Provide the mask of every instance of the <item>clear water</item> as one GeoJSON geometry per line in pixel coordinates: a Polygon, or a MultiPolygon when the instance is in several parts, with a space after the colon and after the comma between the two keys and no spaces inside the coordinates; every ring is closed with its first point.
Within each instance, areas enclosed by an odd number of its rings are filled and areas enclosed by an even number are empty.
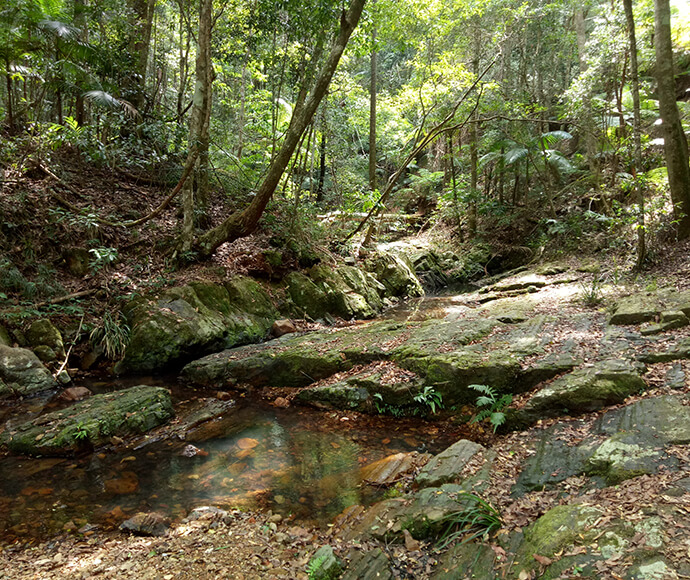
{"type": "Polygon", "coordinates": [[[46,537],[71,527],[80,528],[87,524],[114,527],[138,511],[159,511],[176,520],[193,508],[202,505],[270,509],[301,523],[318,524],[328,522],[350,504],[374,502],[383,492],[361,483],[359,471],[364,464],[401,451],[438,451],[451,442],[448,436],[440,437],[433,424],[420,421],[372,417],[355,417],[342,422],[337,415],[300,408],[282,410],[254,404],[237,407],[221,419],[203,425],[189,436],[204,454],[186,458],[181,452],[190,441],[164,439],[139,448],[116,452],[97,452],[81,459],[6,457],[0,461],[0,527],[6,540],[16,536],[46,537]]]}

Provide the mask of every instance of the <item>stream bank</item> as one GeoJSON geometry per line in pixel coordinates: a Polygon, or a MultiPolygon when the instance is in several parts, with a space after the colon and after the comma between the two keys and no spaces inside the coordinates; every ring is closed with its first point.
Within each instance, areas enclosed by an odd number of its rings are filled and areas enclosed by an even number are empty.
{"type": "MultiPolygon", "coordinates": [[[[419,444],[385,458],[377,486],[389,490],[388,497],[370,506],[354,503],[345,507],[327,533],[309,530],[301,540],[288,531],[296,525],[271,508],[271,515],[254,516],[263,540],[226,561],[254,562],[243,572],[246,578],[303,577],[329,560],[322,553],[308,564],[318,547],[331,546],[346,578],[361,578],[363,569],[376,569],[381,577],[420,578],[571,578],[681,578],[688,575],[687,515],[690,498],[688,479],[688,379],[690,296],[680,280],[674,288],[646,289],[609,286],[596,307],[583,304],[582,295],[593,274],[562,266],[517,273],[473,292],[429,300],[430,310],[410,308],[385,320],[284,337],[260,345],[238,346],[188,363],[182,372],[185,387],[224,397],[239,392],[261,396],[274,405],[299,409],[299,402],[327,409],[332,430],[382,413],[392,415],[430,414],[428,389],[441,394],[446,421],[435,425],[452,437],[445,452],[419,444]],[[514,399],[506,414],[508,432],[494,438],[489,423],[468,425],[478,393],[469,386],[478,382],[514,399]],[[501,528],[467,542],[456,541],[440,550],[439,539],[453,520],[462,531],[462,517],[484,506],[474,498],[481,497],[498,511],[501,528]],[[412,451],[431,454],[406,461],[412,451]],[[301,562],[299,572],[291,562],[301,562]]],[[[167,540],[112,540],[119,546],[139,546],[133,565],[111,553],[100,556],[110,563],[104,569],[88,564],[78,573],[135,576],[145,568],[144,549],[170,555],[158,542],[179,546],[189,532],[184,523],[168,532],[167,540]]],[[[79,545],[88,549],[89,536],[83,531],[60,540],[48,566],[57,574],[76,570],[79,545]]],[[[223,552],[232,545],[234,518],[200,525],[196,541],[223,552]]],[[[4,550],[8,570],[20,565],[29,552],[4,550]]],[[[159,568],[182,579],[187,556],[179,556],[179,568],[159,568]]],[[[437,438],[430,424],[427,441],[437,438]]],[[[458,540],[469,538],[469,529],[458,540]]]]}

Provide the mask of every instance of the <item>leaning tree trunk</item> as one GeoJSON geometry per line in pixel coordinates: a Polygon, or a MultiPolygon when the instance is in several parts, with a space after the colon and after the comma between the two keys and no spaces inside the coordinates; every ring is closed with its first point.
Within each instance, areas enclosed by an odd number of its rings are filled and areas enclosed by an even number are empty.
{"type": "Polygon", "coordinates": [[[270,164],[269,168],[252,201],[246,209],[232,214],[219,225],[207,232],[197,240],[195,248],[200,258],[210,257],[218,246],[225,242],[234,240],[248,235],[254,231],[286,168],[304,131],[310,123],[327,90],[333,75],[351,35],[358,23],[366,0],[352,0],[349,9],[342,12],[340,30],[333,42],[328,56],[317,76],[312,91],[303,103],[295,108],[282,145],[270,164]]]}
{"type": "MultiPolygon", "coordinates": [[[[196,64],[196,82],[190,121],[189,139],[190,143],[190,151],[197,149],[199,153],[199,163],[208,163],[208,128],[210,116],[211,91],[212,83],[212,67],[210,51],[212,20],[212,0],[201,0],[200,8],[198,42],[196,64]],[[203,154],[206,147],[206,155],[203,154]]],[[[188,252],[191,248],[194,236],[194,215],[195,211],[194,192],[194,179],[189,179],[185,184],[182,194],[183,218],[183,225],[180,248],[182,252],[188,252]]],[[[198,167],[196,172],[197,178],[208,168],[198,167]]]]}
{"type": "Polygon", "coordinates": [[[690,169],[688,163],[688,146],[683,130],[676,102],[676,92],[673,65],[673,54],[671,38],[671,18],[669,0],[655,0],[655,34],[656,74],[658,86],[659,105],[664,135],[664,150],[668,173],[670,191],[677,227],[678,239],[690,237],[690,169]]]}

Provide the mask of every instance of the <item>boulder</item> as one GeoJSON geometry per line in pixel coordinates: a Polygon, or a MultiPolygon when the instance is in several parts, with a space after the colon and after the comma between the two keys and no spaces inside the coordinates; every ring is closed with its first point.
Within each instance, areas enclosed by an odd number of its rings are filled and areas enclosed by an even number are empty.
{"type": "Polygon", "coordinates": [[[372,318],[381,311],[383,304],[380,294],[385,288],[369,274],[353,266],[341,266],[336,269],[324,264],[320,264],[309,269],[309,275],[325,293],[329,312],[334,315],[347,319],[365,319],[372,318]]]}
{"type": "Polygon", "coordinates": [[[30,346],[35,348],[38,347],[49,347],[53,352],[56,358],[65,356],[64,345],[62,336],[59,330],[47,319],[39,319],[31,324],[25,334],[30,346]]]}
{"type": "Polygon", "coordinates": [[[367,259],[366,267],[385,288],[384,297],[405,297],[424,296],[424,291],[420,282],[410,266],[400,257],[394,254],[388,253],[378,253],[367,259]]]}
{"type": "Polygon", "coordinates": [[[116,367],[116,372],[148,372],[174,368],[204,354],[238,345],[259,341],[266,336],[273,323],[278,317],[278,313],[265,290],[254,280],[238,277],[222,285],[200,282],[168,290],[156,300],[136,299],[123,309],[131,329],[131,337],[123,359],[116,367]]]}
{"type": "Polygon", "coordinates": [[[307,316],[313,320],[323,319],[329,311],[328,299],[325,291],[318,286],[305,274],[301,272],[292,272],[285,277],[288,294],[296,308],[295,314],[301,317],[307,316]]]}
{"type": "Polygon", "coordinates": [[[496,570],[494,566],[496,559],[496,555],[490,545],[473,541],[467,542],[457,542],[445,553],[440,557],[439,562],[430,579],[435,580],[458,580],[462,578],[470,578],[474,580],[496,580],[496,570]]]}
{"type": "Polygon", "coordinates": [[[646,388],[646,384],[640,375],[636,365],[620,359],[611,359],[595,363],[591,366],[576,370],[546,385],[533,395],[519,414],[523,421],[532,422],[542,418],[557,416],[564,414],[576,414],[595,411],[604,407],[623,402],[627,397],[646,388]]]}
{"type": "Polygon", "coordinates": [[[394,483],[427,463],[432,455],[425,453],[421,453],[416,452],[402,453],[394,454],[374,462],[360,469],[360,476],[363,481],[370,485],[383,486],[390,485],[394,483]]]}
{"type": "Polygon", "coordinates": [[[271,335],[275,337],[279,337],[284,335],[294,333],[298,331],[295,325],[291,320],[287,319],[281,319],[274,322],[271,328],[271,335]]]}
{"type": "Polygon", "coordinates": [[[346,383],[340,382],[332,385],[327,385],[319,386],[301,391],[296,397],[297,401],[311,405],[315,407],[327,409],[352,410],[356,410],[364,412],[369,411],[373,408],[373,401],[367,389],[361,387],[351,386],[346,383]]]}
{"type": "Polygon", "coordinates": [[[5,386],[0,388],[0,396],[17,395],[30,395],[55,388],[57,384],[50,373],[41,363],[37,356],[32,352],[26,349],[16,348],[0,345],[0,382],[5,386]]]}
{"type": "Polygon", "coordinates": [[[421,487],[438,487],[443,484],[454,482],[460,477],[461,473],[469,461],[478,453],[486,449],[479,444],[466,440],[460,440],[452,445],[442,452],[432,458],[424,467],[416,478],[415,483],[421,487]]]}
{"type": "Polygon", "coordinates": [[[84,401],[78,402],[69,408],[45,414],[2,433],[2,441],[12,452],[35,456],[39,455],[56,456],[68,455],[104,443],[114,436],[120,436],[131,433],[143,433],[165,422],[173,416],[173,409],[169,391],[161,387],[141,385],[116,392],[96,395],[84,401]]]}

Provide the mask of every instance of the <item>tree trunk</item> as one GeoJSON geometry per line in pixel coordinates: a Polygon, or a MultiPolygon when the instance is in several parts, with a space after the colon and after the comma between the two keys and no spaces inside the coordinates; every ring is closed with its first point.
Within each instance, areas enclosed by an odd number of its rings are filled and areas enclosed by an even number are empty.
{"type": "Polygon", "coordinates": [[[636,35],[632,0],[623,0],[624,9],[626,18],[629,44],[630,60],[630,74],[631,90],[633,98],[633,161],[632,172],[635,182],[635,189],[638,201],[637,240],[637,256],[636,269],[640,270],[644,263],[646,251],[644,205],[645,207],[644,191],[638,179],[638,174],[642,165],[641,136],[641,124],[638,65],[636,35]]]}
{"type": "Polygon", "coordinates": [[[352,0],[349,9],[342,13],[339,33],[333,42],[328,56],[317,76],[312,91],[300,107],[295,107],[291,120],[281,147],[273,159],[266,175],[259,187],[253,200],[245,210],[232,214],[218,226],[212,229],[199,238],[196,248],[200,257],[210,257],[217,247],[223,243],[243,237],[254,231],[284,172],[304,131],[308,126],[325,94],[345,48],[351,35],[358,23],[366,0],[352,0]]]}
{"type": "Polygon", "coordinates": [[[145,85],[154,11],[155,4],[155,0],[132,0],[130,7],[133,15],[134,20],[133,25],[134,33],[132,37],[131,49],[130,53],[136,55],[136,60],[132,103],[138,110],[142,110],[145,100],[145,85]]]}
{"type": "MultiPolygon", "coordinates": [[[[376,128],[377,106],[377,61],[376,38],[376,26],[374,25],[372,29],[372,33],[371,37],[372,45],[370,67],[371,71],[370,88],[370,106],[369,129],[369,185],[371,192],[375,191],[377,187],[376,170],[376,139],[377,133],[376,128]]],[[[375,9],[375,0],[372,0],[372,9],[375,9]]]]}
{"type": "Polygon", "coordinates": [[[677,225],[678,239],[684,239],[690,236],[690,168],[688,164],[688,145],[684,134],[676,101],[676,91],[673,64],[673,54],[671,38],[671,18],[669,0],[655,0],[655,35],[656,73],[658,88],[659,105],[664,135],[664,150],[668,173],[669,186],[677,225]]]}
{"type": "MultiPolygon", "coordinates": [[[[212,67],[210,50],[211,40],[212,14],[212,0],[201,0],[200,5],[198,41],[196,63],[196,82],[190,121],[189,141],[191,150],[197,148],[199,152],[199,164],[196,172],[197,184],[200,177],[208,168],[208,140],[210,112],[212,79],[212,67]]],[[[181,251],[186,252],[190,250],[193,242],[195,221],[194,179],[188,179],[182,192],[183,220],[183,226],[181,240],[181,251]]],[[[206,176],[206,185],[208,188],[208,180],[206,176]]]]}

